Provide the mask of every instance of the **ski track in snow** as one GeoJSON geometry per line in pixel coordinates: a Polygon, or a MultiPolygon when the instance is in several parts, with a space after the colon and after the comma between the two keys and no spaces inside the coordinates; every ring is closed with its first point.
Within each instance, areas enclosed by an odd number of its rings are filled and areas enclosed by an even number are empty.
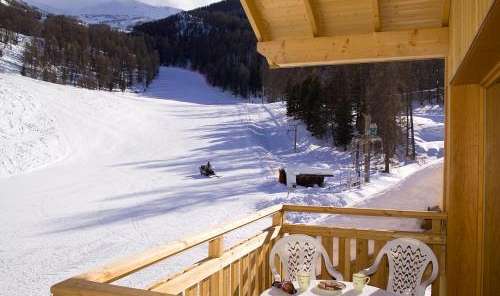
{"type": "MultiPolygon", "coordinates": [[[[289,123],[282,102],[266,105],[247,103],[208,85],[202,76],[183,69],[161,68],[159,77],[146,92],[141,94],[100,92],[46,83],[9,73],[0,73],[0,140],[0,151],[11,149],[14,139],[25,146],[34,141],[37,145],[27,146],[22,157],[12,157],[13,152],[0,156],[0,172],[8,171],[0,178],[0,208],[7,209],[0,217],[2,239],[0,243],[0,295],[49,295],[49,287],[55,283],[111,261],[178,239],[205,231],[211,227],[241,217],[274,203],[293,201],[343,206],[356,203],[401,181],[404,177],[422,168],[415,164],[393,175],[376,177],[374,185],[366,190],[337,195],[328,189],[317,188],[300,190],[288,198],[286,188],[275,181],[276,169],[286,163],[302,163],[336,169],[345,155],[308,136],[303,126],[299,127],[299,153],[293,153],[292,136],[288,131],[289,123]],[[197,167],[210,159],[221,178],[201,178],[197,167]],[[6,155],[14,165],[6,165],[1,161],[6,155]],[[26,124],[37,127],[32,129],[22,128],[26,124]],[[4,142],[5,134],[11,142],[4,142]]],[[[203,244],[184,255],[175,257],[117,282],[134,287],[142,287],[204,257],[206,252],[203,244]]],[[[416,134],[424,153],[440,157],[439,126],[431,118],[417,117],[416,134]]],[[[265,220],[228,236],[229,245],[256,232],[270,221],[265,220]]]]}

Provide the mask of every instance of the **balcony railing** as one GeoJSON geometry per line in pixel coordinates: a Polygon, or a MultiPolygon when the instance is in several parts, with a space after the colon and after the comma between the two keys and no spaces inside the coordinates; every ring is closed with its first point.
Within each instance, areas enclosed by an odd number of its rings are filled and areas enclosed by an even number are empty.
{"type": "MultiPolygon", "coordinates": [[[[440,263],[440,276],[432,285],[432,295],[446,295],[444,262],[446,241],[445,225],[447,214],[432,212],[408,211],[377,209],[341,208],[289,205],[278,205],[260,211],[244,219],[228,223],[222,227],[127,258],[67,280],[53,286],[50,291],[56,296],[84,295],[93,296],[133,296],[178,295],[183,294],[187,296],[208,295],[254,296],[269,288],[272,280],[269,264],[269,253],[275,241],[285,234],[304,234],[320,238],[334,264],[343,275],[345,280],[350,280],[352,274],[370,265],[374,257],[387,241],[397,238],[406,237],[418,239],[426,243],[433,249],[440,263]],[[405,219],[423,219],[431,221],[432,229],[427,231],[399,231],[393,230],[344,228],[319,225],[286,223],[284,217],[291,212],[359,216],[380,219],[391,217],[405,219]],[[207,258],[187,267],[181,272],[172,274],[141,289],[118,286],[114,282],[175,255],[179,255],[208,241],[207,258]],[[261,233],[244,240],[229,248],[224,248],[224,236],[245,226],[271,216],[272,220],[261,233]]],[[[385,289],[388,275],[388,267],[386,261],[372,278],[371,285],[385,289]]],[[[326,269],[322,266],[318,273],[321,278],[327,278],[326,269]]]]}

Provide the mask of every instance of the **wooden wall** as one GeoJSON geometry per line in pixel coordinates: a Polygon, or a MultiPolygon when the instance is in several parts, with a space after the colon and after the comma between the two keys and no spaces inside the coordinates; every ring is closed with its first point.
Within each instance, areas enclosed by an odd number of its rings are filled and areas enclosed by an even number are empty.
{"type": "Polygon", "coordinates": [[[497,249],[500,242],[500,122],[498,118],[500,114],[499,86],[490,87],[500,74],[500,4],[500,0],[451,0],[450,19],[450,50],[447,66],[448,77],[447,120],[446,138],[447,142],[445,190],[448,216],[447,257],[447,295],[462,296],[499,295],[500,287],[500,257],[497,249]]]}
{"type": "Polygon", "coordinates": [[[449,131],[448,140],[450,149],[447,160],[448,166],[448,188],[446,204],[449,217],[448,224],[447,257],[448,295],[463,295],[474,296],[480,281],[481,266],[477,263],[481,261],[480,242],[477,237],[481,232],[482,223],[479,216],[482,211],[483,197],[483,180],[481,176],[483,168],[482,143],[484,136],[483,124],[484,120],[483,116],[484,100],[481,96],[481,88],[477,85],[451,86],[450,96],[451,100],[448,105],[449,119],[449,131]]]}
{"type": "Polygon", "coordinates": [[[485,152],[486,162],[485,194],[486,198],[485,203],[485,233],[484,264],[483,295],[498,295],[500,292],[500,253],[498,249],[500,245],[500,224],[499,222],[500,212],[500,122],[498,119],[500,112],[500,82],[499,82],[488,88],[486,98],[486,148],[485,152]]]}
{"type": "Polygon", "coordinates": [[[451,66],[449,74],[453,76],[470,48],[473,41],[491,6],[496,0],[451,0],[450,18],[449,25],[451,29],[450,32],[450,43],[451,45],[449,57],[451,66]]]}

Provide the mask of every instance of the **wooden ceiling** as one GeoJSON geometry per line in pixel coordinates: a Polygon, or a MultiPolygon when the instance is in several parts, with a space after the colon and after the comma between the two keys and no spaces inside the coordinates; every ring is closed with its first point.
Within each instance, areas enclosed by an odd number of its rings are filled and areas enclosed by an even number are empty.
{"type": "Polygon", "coordinates": [[[352,63],[446,57],[448,53],[448,38],[449,0],[240,0],[257,37],[259,52],[265,56],[272,67],[290,67],[314,65],[352,63]]]}

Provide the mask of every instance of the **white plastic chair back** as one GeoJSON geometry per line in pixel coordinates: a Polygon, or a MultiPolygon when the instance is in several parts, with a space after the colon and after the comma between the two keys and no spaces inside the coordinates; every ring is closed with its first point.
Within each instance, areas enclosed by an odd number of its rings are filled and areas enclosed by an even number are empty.
{"type": "Polygon", "coordinates": [[[276,270],[275,259],[277,254],[282,264],[285,281],[293,281],[297,280],[297,272],[309,272],[312,279],[316,279],[316,265],[322,256],[328,273],[337,280],[341,280],[343,279],[341,274],[335,270],[326,251],[320,242],[315,238],[305,235],[288,235],[278,240],[271,250],[269,260],[274,279],[276,281],[281,281],[281,276],[276,270]]]}
{"type": "Polygon", "coordinates": [[[424,296],[426,288],[437,278],[438,272],[438,262],[436,257],[432,250],[424,243],[418,240],[407,238],[403,238],[388,242],[379,253],[373,265],[369,268],[362,271],[365,275],[370,275],[376,272],[384,255],[387,255],[389,266],[389,275],[387,291],[398,295],[411,296],[424,296]],[[422,282],[423,275],[426,269],[429,264],[432,264],[432,273],[429,279],[422,282]]]}

